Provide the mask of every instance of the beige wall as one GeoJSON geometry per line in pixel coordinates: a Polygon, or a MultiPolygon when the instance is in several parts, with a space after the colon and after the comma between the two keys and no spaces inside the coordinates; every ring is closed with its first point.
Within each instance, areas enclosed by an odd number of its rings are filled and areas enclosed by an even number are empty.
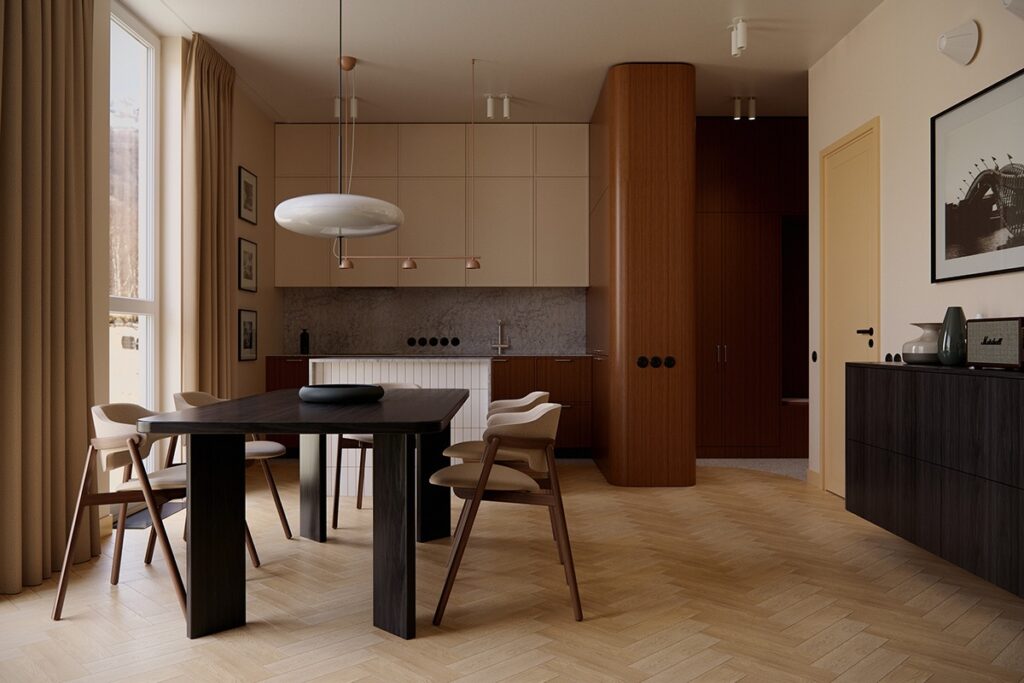
{"type": "Polygon", "coordinates": [[[96,0],[94,7],[93,44],[93,102],[91,140],[92,146],[92,194],[91,201],[92,223],[91,255],[93,284],[91,294],[93,340],[94,404],[106,403],[109,395],[108,326],[109,300],[109,181],[109,82],[110,0],[96,0]]]}
{"type": "MultiPolygon", "coordinates": [[[[233,376],[233,396],[238,397],[263,392],[265,388],[265,356],[281,353],[281,292],[274,285],[274,146],[274,124],[256,104],[241,82],[236,80],[233,117],[233,172],[232,187],[237,195],[237,166],[242,165],[257,176],[258,202],[257,213],[258,225],[253,225],[237,217],[237,196],[234,197],[235,236],[257,243],[257,293],[237,290],[237,249],[233,250],[232,266],[235,285],[232,316],[240,307],[258,311],[257,361],[236,361],[233,376]]],[[[234,356],[237,360],[237,341],[233,339],[234,356]]]]}
{"type": "MultiPolygon", "coordinates": [[[[820,220],[819,153],[823,147],[877,115],[881,121],[881,289],[880,354],[899,352],[902,342],[917,335],[908,322],[941,320],[947,305],[962,305],[968,315],[1024,315],[1024,272],[937,284],[930,284],[930,117],[993,83],[1024,67],[1024,20],[1008,12],[995,0],[886,0],[809,70],[810,348],[820,350],[820,220]],[[965,68],[936,51],[937,36],[971,18],[981,25],[982,41],[976,60],[965,68]]],[[[820,364],[810,364],[810,469],[819,473],[820,364]]]]}

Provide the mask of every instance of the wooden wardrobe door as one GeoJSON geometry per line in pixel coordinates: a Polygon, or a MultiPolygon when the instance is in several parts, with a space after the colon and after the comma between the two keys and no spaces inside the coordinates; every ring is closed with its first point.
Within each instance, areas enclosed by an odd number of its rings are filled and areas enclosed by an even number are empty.
{"type": "Polygon", "coordinates": [[[724,395],[723,400],[723,446],[778,446],[781,397],[780,356],[780,216],[770,214],[724,214],[722,236],[722,326],[724,395]]]}
{"type": "Polygon", "coordinates": [[[698,323],[696,327],[697,344],[696,349],[697,377],[697,447],[720,446],[722,441],[723,379],[722,346],[722,213],[697,213],[696,218],[696,282],[697,288],[696,307],[698,323]]]}

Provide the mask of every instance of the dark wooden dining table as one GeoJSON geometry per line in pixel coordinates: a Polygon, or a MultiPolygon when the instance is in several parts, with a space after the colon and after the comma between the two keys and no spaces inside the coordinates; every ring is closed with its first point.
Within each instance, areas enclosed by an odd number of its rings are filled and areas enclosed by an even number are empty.
{"type": "Polygon", "coordinates": [[[195,638],[243,625],[246,618],[244,531],[245,485],[245,434],[300,434],[300,535],[321,543],[327,538],[326,489],[327,434],[373,433],[373,624],[404,639],[415,637],[415,543],[451,536],[451,490],[428,483],[431,474],[450,463],[442,452],[450,443],[450,423],[470,394],[465,389],[406,389],[390,391],[378,402],[352,405],[313,404],[300,401],[297,390],[289,389],[143,418],[136,426],[141,433],[190,434],[187,462],[187,636],[195,638]]]}

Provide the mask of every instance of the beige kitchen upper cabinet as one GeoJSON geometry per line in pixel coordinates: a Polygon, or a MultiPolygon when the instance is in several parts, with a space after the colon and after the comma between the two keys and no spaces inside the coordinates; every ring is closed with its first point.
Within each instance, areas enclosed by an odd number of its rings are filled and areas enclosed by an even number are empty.
{"type": "Polygon", "coordinates": [[[535,286],[584,287],[589,286],[588,221],[588,179],[584,177],[570,178],[537,178],[535,182],[536,214],[535,241],[535,286]]]}
{"type": "MultiPolygon", "coordinates": [[[[405,215],[405,221],[398,231],[398,256],[459,256],[465,254],[466,226],[466,180],[461,178],[399,178],[398,201],[405,215]]],[[[466,282],[463,259],[441,260],[420,259],[416,269],[398,271],[399,286],[464,286],[466,282]]]]}
{"type": "Polygon", "coordinates": [[[536,150],[535,175],[539,177],[588,177],[588,124],[535,124],[536,150]]]}
{"type": "MultiPolygon", "coordinates": [[[[329,268],[330,284],[334,286],[357,287],[394,287],[398,285],[398,262],[392,259],[385,260],[369,259],[354,259],[355,268],[342,270],[338,268],[338,260],[332,256],[329,268]]],[[[398,252],[398,230],[389,233],[372,237],[345,240],[346,253],[350,256],[396,256],[398,252]]],[[[398,202],[398,182],[396,178],[357,178],[353,179],[351,187],[352,193],[384,200],[393,203],[398,202]]]]}
{"type": "MultiPolygon", "coordinates": [[[[324,287],[330,284],[329,272],[328,268],[331,260],[331,241],[327,239],[303,236],[275,225],[275,242],[274,247],[275,269],[275,285],[279,287],[324,287]]],[[[302,195],[329,192],[330,178],[285,178],[277,177],[275,185],[275,205],[286,199],[302,195]]]]}
{"type": "Polygon", "coordinates": [[[473,174],[477,177],[533,177],[534,124],[477,124],[474,132],[467,126],[467,136],[470,146],[474,148],[474,163],[473,174]]]}
{"type": "Polygon", "coordinates": [[[467,284],[473,286],[532,286],[534,282],[534,246],[533,231],[534,209],[532,178],[476,178],[472,189],[473,221],[470,234],[467,238],[467,248],[480,257],[481,269],[465,271],[467,284]]]}
{"type": "Polygon", "coordinates": [[[464,124],[400,124],[398,127],[399,177],[464,177],[466,173],[466,141],[464,124]]]}
{"type": "MultiPolygon", "coordinates": [[[[394,124],[362,124],[348,125],[348,148],[345,152],[348,166],[344,169],[346,179],[350,174],[356,177],[398,177],[398,126],[394,124]],[[354,148],[354,160],[351,155],[354,148]]],[[[337,178],[338,158],[338,125],[331,125],[330,168],[330,175],[337,178]]]]}
{"type": "Polygon", "coordinates": [[[337,148],[331,145],[330,124],[276,124],[275,129],[275,176],[280,177],[310,177],[325,178],[331,175],[331,156],[337,154],[337,148]]]}

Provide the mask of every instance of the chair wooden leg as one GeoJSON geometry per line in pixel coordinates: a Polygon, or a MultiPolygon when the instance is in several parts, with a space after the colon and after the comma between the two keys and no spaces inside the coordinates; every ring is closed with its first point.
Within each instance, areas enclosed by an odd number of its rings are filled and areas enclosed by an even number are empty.
{"type": "Polygon", "coordinates": [[[151,527],[147,542],[147,546],[144,559],[144,563],[147,565],[151,564],[155,547],[156,537],[155,530],[151,527]]]}
{"type": "Polygon", "coordinates": [[[562,550],[562,546],[559,540],[558,523],[555,510],[553,506],[548,507],[553,539],[555,541],[558,552],[560,564],[564,564],[564,559],[562,550]]]}
{"type": "Polygon", "coordinates": [[[91,477],[91,463],[94,450],[90,445],[86,456],[84,470],[74,514],[73,515],[58,585],[57,594],[51,616],[53,620],[60,621],[69,579],[69,570],[76,540],[82,520],[83,498],[87,491],[91,477]]]}
{"type": "Polygon", "coordinates": [[[280,498],[279,493],[268,462],[262,459],[260,462],[277,510],[286,539],[291,539],[292,535],[288,521],[280,498]]]}
{"type": "Polygon", "coordinates": [[[161,517],[160,518],[159,510],[140,456],[137,447],[133,442],[129,442],[129,448],[135,468],[137,468],[140,486],[153,522],[153,526],[162,550],[182,612],[187,615],[187,604],[185,588],[161,517]]]}
{"type": "Polygon", "coordinates": [[[576,621],[582,621],[583,616],[571,548],[555,463],[553,447],[549,447],[547,455],[548,466],[554,503],[553,508],[557,524],[558,538],[567,583],[568,583],[576,621]]]}
{"type": "Polygon", "coordinates": [[[118,522],[111,570],[110,583],[113,585],[117,585],[119,581],[119,574],[122,554],[124,535],[127,513],[127,503],[122,503],[119,507],[118,522]]]}
{"type": "Polygon", "coordinates": [[[455,551],[446,578],[433,619],[433,624],[438,627],[442,620],[446,606],[451,594],[456,576],[464,554],[475,518],[482,498],[486,489],[486,485],[495,457],[497,450],[496,444],[491,444],[486,448],[480,478],[473,497],[467,501],[466,515],[462,528],[455,541],[455,551]]]}
{"type": "Polygon", "coordinates": [[[465,525],[465,521],[469,507],[470,501],[468,500],[464,502],[458,521],[455,534],[446,565],[446,569],[451,567],[455,554],[459,538],[465,525]]]}
{"type": "Polygon", "coordinates": [[[338,444],[336,456],[333,509],[332,528],[337,529],[338,525],[341,477],[342,457],[342,435],[338,434],[338,444]]]}
{"type": "Polygon", "coordinates": [[[261,564],[247,521],[244,524],[245,538],[245,542],[252,563],[255,568],[259,568],[261,564]]]}
{"type": "Polygon", "coordinates": [[[362,509],[363,496],[365,473],[365,467],[367,447],[364,443],[360,449],[360,457],[358,473],[357,492],[357,498],[356,505],[357,509],[362,509]]]}

